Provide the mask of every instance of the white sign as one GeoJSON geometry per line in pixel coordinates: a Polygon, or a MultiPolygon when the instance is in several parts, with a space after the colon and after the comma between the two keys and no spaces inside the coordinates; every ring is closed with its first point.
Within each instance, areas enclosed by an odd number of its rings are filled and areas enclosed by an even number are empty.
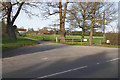
{"type": "Polygon", "coordinates": [[[85,41],[87,41],[87,39],[82,40],[85,41]]]}
{"type": "Polygon", "coordinates": [[[110,43],[110,40],[107,40],[106,43],[110,43]]]}

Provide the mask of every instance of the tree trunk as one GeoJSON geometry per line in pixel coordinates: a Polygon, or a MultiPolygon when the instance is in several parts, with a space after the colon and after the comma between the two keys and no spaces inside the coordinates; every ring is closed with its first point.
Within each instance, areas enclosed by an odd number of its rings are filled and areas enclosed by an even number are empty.
{"type": "Polygon", "coordinates": [[[89,44],[92,45],[92,41],[93,35],[93,26],[94,26],[92,22],[91,27],[91,28],[89,40],[89,44]]]}
{"type": "Polygon", "coordinates": [[[65,34],[66,36],[65,27],[65,19],[66,15],[67,5],[68,2],[65,3],[65,5],[63,15],[62,14],[62,7],[61,0],[59,0],[59,9],[60,15],[59,13],[60,21],[60,42],[65,42],[65,34]]]}
{"type": "Polygon", "coordinates": [[[81,40],[84,41],[84,34],[85,32],[83,27],[82,30],[82,36],[81,40]]]}
{"type": "Polygon", "coordinates": [[[65,42],[65,31],[62,30],[60,34],[60,42],[65,42]]]}
{"type": "Polygon", "coordinates": [[[94,23],[95,19],[95,11],[96,3],[94,3],[92,15],[92,19],[91,28],[89,40],[89,44],[92,45],[93,32],[94,23]]]}
{"type": "Polygon", "coordinates": [[[84,36],[85,30],[84,31],[85,23],[85,12],[84,10],[83,22],[82,33],[82,42],[84,40],[84,36]]]}
{"type": "Polygon", "coordinates": [[[11,16],[12,10],[13,4],[12,6],[11,2],[6,2],[7,6],[7,17],[6,15],[7,21],[7,32],[10,40],[16,40],[17,38],[16,39],[15,28],[14,29],[13,25],[16,19],[19,14],[23,4],[25,3],[23,2],[21,2],[15,15],[11,20],[11,16]]]}
{"type": "Polygon", "coordinates": [[[15,29],[14,29],[12,24],[8,24],[7,26],[7,30],[8,36],[10,40],[16,40],[17,38],[16,39],[15,29]]]}
{"type": "Polygon", "coordinates": [[[103,16],[103,42],[105,42],[105,11],[102,13],[104,13],[103,16]]]}
{"type": "Polygon", "coordinates": [[[60,14],[59,12],[60,22],[60,33],[59,31],[60,38],[60,42],[63,42],[64,39],[65,41],[64,34],[62,34],[62,7],[61,0],[59,0],[59,8],[60,14]]]}

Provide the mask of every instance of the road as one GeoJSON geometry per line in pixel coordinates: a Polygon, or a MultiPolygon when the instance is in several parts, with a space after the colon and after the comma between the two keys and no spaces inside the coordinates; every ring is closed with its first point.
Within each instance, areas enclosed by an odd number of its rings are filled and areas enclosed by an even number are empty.
{"type": "Polygon", "coordinates": [[[26,47],[17,49],[7,52],[3,53],[2,65],[3,69],[3,78],[32,78],[36,79],[45,78],[117,78],[118,76],[118,59],[119,61],[118,54],[118,48],[99,47],[87,46],[70,45],[66,45],[57,43],[46,42],[44,41],[40,41],[41,44],[33,46],[26,47]]]}

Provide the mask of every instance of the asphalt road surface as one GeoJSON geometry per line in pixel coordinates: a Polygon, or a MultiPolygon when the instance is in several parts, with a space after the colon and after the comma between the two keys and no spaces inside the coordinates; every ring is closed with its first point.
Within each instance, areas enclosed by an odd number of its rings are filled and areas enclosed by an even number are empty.
{"type": "Polygon", "coordinates": [[[45,78],[117,78],[118,76],[118,59],[119,61],[118,54],[118,48],[99,47],[87,46],[70,45],[66,45],[57,43],[55,43],[40,41],[41,44],[34,46],[26,47],[17,49],[7,52],[3,53],[2,66],[3,78],[32,78],[36,79],[45,78]]]}

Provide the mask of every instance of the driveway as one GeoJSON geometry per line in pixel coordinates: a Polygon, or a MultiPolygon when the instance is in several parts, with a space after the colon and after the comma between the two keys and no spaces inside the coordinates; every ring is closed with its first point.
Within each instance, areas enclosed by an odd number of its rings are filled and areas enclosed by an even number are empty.
{"type": "Polygon", "coordinates": [[[3,57],[2,61],[3,61],[2,65],[3,69],[3,78],[32,78],[36,79],[45,78],[117,78],[118,76],[118,48],[99,47],[87,46],[69,45],[62,44],[56,43],[47,42],[43,41],[38,41],[42,44],[39,44],[35,46],[26,47],[17,49],[7,52],[3,53],[3,57]]]}

